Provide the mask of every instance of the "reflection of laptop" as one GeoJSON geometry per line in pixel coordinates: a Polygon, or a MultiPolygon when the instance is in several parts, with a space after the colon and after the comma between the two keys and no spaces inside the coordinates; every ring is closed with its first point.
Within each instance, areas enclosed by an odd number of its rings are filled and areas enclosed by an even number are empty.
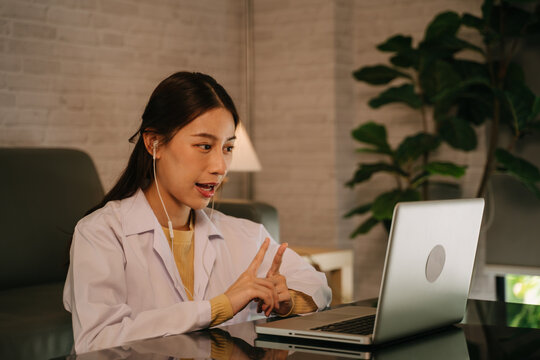
{"type": "Polygon", "coordinates": [[[450,327],[439,332],[407,341],[402,342],[388,346],[373,348],[368,348],[352,344],[339,344],[335,342],[316,341],[296,338],[288,338],[264,335],[255,340],[255,346],[259,348],[266,348],[333,356],[340,358],[371,359],[376,360],[400,360],[404,359],[427,360],[437,359],[438,360],[450,360],[469,359],[467,344],[463,330],[456,327],[450,327]]]}
{"type": "Polygon", "coordinates": [[[327,311],[265,323],[256,326],[256,333],[360,344],[377,344],[423,332],[458,322],[463,318],[470,284],[484,205],[483,199],[448,200],[402,203],[396,205],[389,237],[385,263],[377,308],[354,306],[347,306],[327,311]]]}

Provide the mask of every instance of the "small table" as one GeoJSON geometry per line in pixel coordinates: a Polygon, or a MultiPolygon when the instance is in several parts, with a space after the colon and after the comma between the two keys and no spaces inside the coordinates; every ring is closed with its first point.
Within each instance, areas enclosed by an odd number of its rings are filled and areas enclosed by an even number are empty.
{"type": "Polygon", "coordinates": [[[326,273],[329,286],[332,290],[332,305],[351,302],[353,298],[353,251],[349,249],[315,248],[317,247],[290,247],[293,250],[305,259],[318,270],[326,273]]]}

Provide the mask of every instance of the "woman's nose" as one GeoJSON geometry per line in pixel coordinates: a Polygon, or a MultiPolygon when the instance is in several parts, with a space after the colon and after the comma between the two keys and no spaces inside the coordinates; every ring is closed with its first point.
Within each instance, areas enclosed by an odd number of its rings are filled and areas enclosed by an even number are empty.
{"type": "Polygon", "coordinates": [[[227,171],[228,167],[228,163],[226,159],[224,154],[221,152],[216,152],[212,158],[210,170],[211,173],[221,175],[225,175],[227,171]]]}

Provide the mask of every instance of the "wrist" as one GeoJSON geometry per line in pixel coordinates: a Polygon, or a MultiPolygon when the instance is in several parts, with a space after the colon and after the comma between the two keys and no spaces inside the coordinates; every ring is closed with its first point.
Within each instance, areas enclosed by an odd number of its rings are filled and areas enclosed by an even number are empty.
{"type": "Polygon", "coordinates": [[[290,299],[290,308],[289,308],[287,313],[283,314],[279,313],[276,312],[277,315],[281,317],[286,317],[291,315],[292,313],[293,315],[295,305],[294,298],[292,295],[293,295],[289,289],[290,299]]]}

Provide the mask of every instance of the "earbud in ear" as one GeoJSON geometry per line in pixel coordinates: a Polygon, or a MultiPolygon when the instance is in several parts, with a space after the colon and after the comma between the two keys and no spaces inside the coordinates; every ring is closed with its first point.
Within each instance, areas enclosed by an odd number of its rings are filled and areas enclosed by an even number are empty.
{"type": "Polygon", "coordinates": [[[155,140],[153,143],[153,157],[154,161],[156,157],[156,149],[159,142],[157,141],[159,140],[155,140]]]}

